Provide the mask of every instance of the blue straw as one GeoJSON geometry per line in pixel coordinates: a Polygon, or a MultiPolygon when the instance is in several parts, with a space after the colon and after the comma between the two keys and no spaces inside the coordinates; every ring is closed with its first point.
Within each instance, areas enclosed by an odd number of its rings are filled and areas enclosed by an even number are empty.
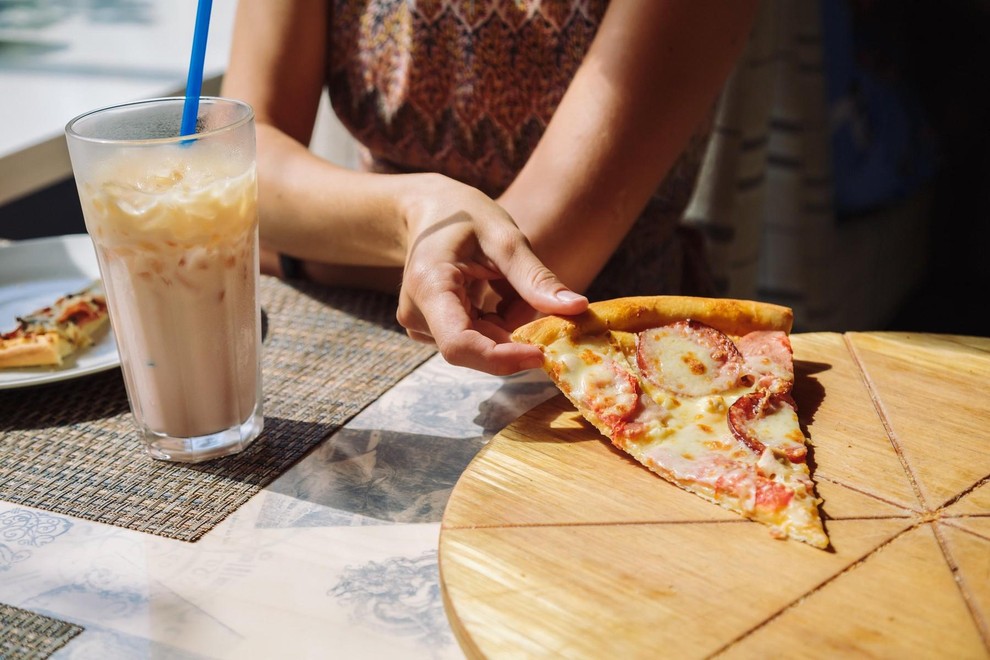
{"type": "Polygon", "coordinates": [[[212,4],[212,0],[199,0],[193,39],[192,50],[189,66],[180,135],[190,135],[195,133],[198,113],[199,100],[201,94],[206,45],[212,4]]]}

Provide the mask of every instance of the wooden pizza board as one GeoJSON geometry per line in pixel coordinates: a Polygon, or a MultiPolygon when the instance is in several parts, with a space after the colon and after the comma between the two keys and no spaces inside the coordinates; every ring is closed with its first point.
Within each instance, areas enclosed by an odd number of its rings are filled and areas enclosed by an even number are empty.
{"type": "Polygon", "coordinates": [[[616,450],[559,395],[529,412],[498,434],[473,461],[455,487],[444,514],[439,547],[441,582],[448,618],[468,657],[679,658],[708,657],[903,657],[990,658],[990,339],[894,333],[811,333],[792,336],[796,362],[795,398],[811,447],[812,466],[832,547],[826,552],[793,540],[775,541],[763,527],[667,483],[616,450]]]}

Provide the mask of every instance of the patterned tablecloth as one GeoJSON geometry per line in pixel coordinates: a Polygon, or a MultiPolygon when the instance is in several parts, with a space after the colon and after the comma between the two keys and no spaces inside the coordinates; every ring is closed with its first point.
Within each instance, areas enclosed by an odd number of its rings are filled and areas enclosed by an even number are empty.
{"type": "MultiPolygon", "coordinates": [[[[328,438],[315,440],[310,451],[263,483],[256,481],[253,493],[191,542],[47,508],[43,499],[26,492],[0,497],[0,602],[84,629],[54,654],[53,658],[227,658],[324,657],[457,658],[463,656],[449,628],[440,597],[436,554],[441,516],[451,489],[468,463],[495,432],[557,391],[539,371],[501,379],[450,365],[435,355],[385,392],[328,438]]],[[[323,404],[307,395],[285,413],[300,422],[318,422],[323,404]]],[[[309,378],[331,381],[339,376],[340,364],[329,355],[317,356],[309,378]]],[[[135,454],[131,467],[136,470],[142,458],[135,454]]],[[[281,395],[266,387],[266,398],[281,395]]],[[[280,331],[273,321],[271,339],[280,331]]]]}
{"type": "Polygon", "coordinates": [[[0,392],[0,499],[190,542],[199,538],[432,354],[433,348],[411,341],[395,321],[395,297],[361,291],[328,289],[311,285],[291,286],[274,278],[263,276],[260,293],[264,315],[263,369],[265,429],[260,437],[242,454],[193,466],[147,460],[134,426],[119,370],[38,387],[0,392]]]}

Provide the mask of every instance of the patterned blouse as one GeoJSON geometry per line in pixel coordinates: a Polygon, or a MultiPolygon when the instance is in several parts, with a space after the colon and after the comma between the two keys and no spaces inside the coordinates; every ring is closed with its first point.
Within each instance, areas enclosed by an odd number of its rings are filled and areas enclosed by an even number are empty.
{"type": "MultiPolygon", "coordinates": [[[[474,186],[495,198],[508,187],[535,147],[591,43],[607,7],[606,0],[333,0],[330,11],[327,85],[334,112],[362,147],[364,167],[382,173],[436,171],[474,186]]],[[[697,137],[654,195],[627,238],[587,293],[594,299],[624,295],[668,293],[707,293],[710,285],[701,241],[678,223],[691,194],[708,134],[697,137]]]]}

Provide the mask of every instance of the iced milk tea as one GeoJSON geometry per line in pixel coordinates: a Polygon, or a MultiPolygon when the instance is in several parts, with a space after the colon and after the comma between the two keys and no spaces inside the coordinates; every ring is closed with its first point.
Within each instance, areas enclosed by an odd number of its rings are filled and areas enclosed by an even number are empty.
{"type": "Polygon", "coordinates": [[[149,149],[107,148],[81,172],[74,167],[87,230],[95,245],[131,408],[152,456],[174,460],[197,461],[238,451],[257,436],[262,427],[260,361],[260,310],[257,296],[258,278],[257,185],[253,158],[231,158],[230,143],[206,141],[164,144],[149,149]]]}

